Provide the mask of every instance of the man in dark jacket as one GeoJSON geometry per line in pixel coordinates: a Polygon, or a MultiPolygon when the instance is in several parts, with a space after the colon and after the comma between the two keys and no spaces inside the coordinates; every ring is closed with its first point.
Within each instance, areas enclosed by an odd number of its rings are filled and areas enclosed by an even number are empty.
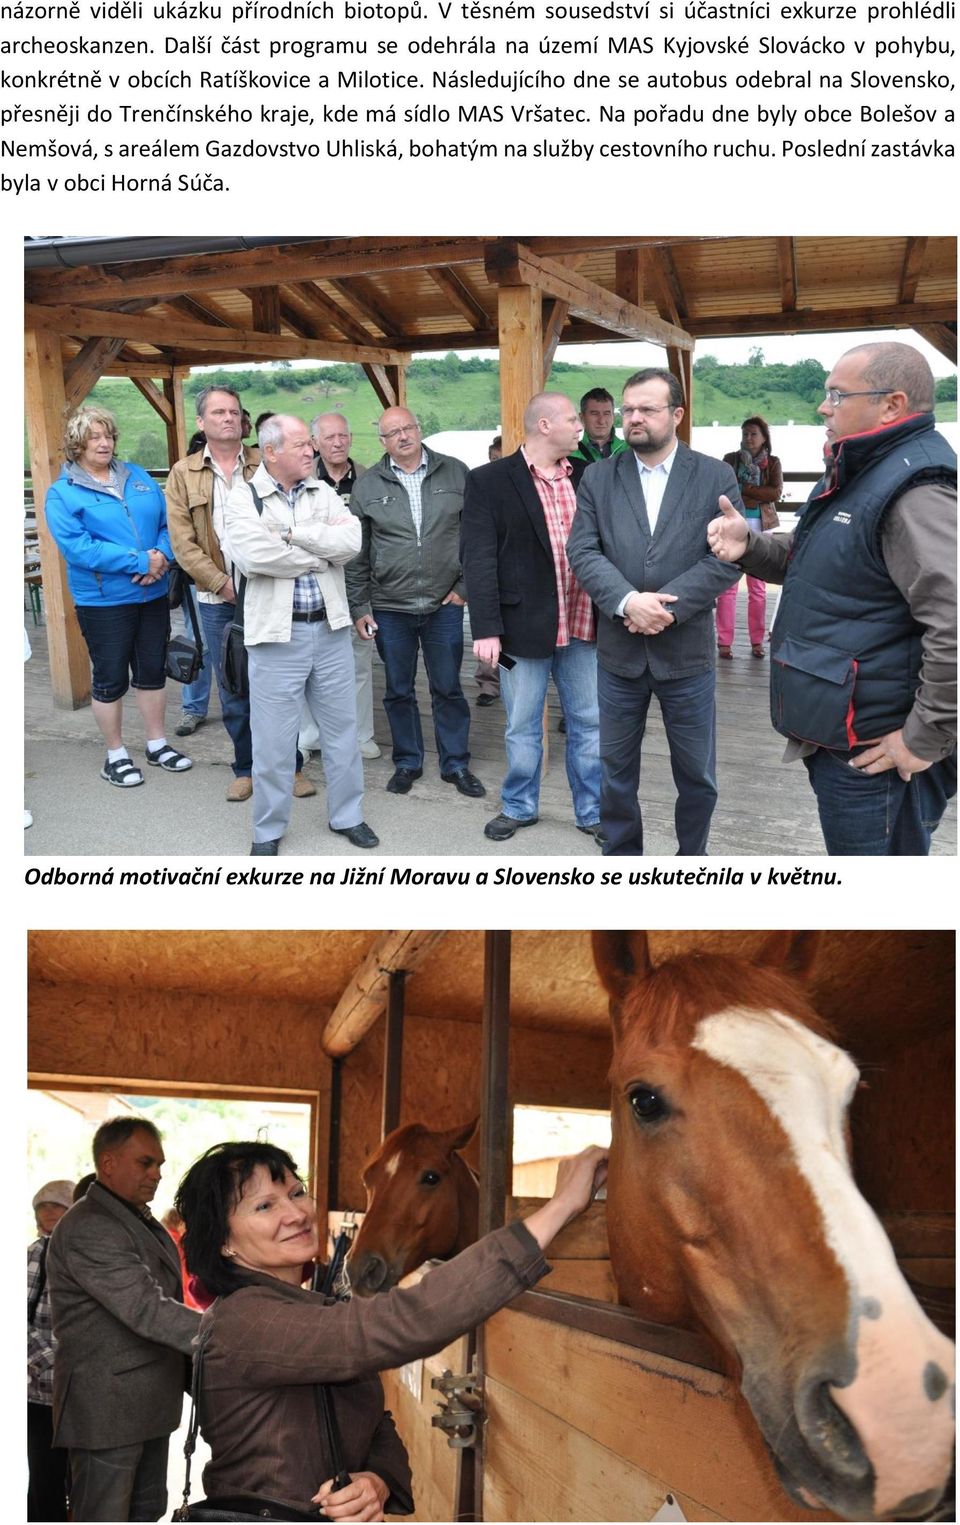
{"type": "Polygon", "coordinates": [[[429,682],[441,778],[466,796],[483,797],[486,789],[469,769],[470,709],[461,687],[464,595],[459,553],[460,521],[467,470],[463,463],[424,446],[418,421],[407,408],[395,407],[386,409],[379,422],[379,436],[386,454],[356,483],[349,506],[362,525],[361,551],[345,568],[350,612],[362,640],[376,639],[386,678],[384,705],[392,733],[394,773],[386,786],[389,792],[405,795],[422,775],[425,749],[415,691],[418,651],[422,649],[429,682]]]}
{"type": "Polygon", "coordinates": [[[151,1123],[133,1116],[104,1122],[93,1137],[97,1179],[54,1229],[47,1256],[47,1272],[56,1341],[53,1396],[54,1442],[70,1449],[72,1518],[77,1521],[158,1520],[166,1509],[166,1475],[169,1434],[179,1426],[192,1342],[199,1326],[199,1314],[183,1306],[180,1264],[175,1242],[149,1211],[165,1159],[159,1135],[151,1123]]]}
{"type": "Polygon", "coordinates": [[[576,509],[574,470],[567,457],[579,429],[574,407],[562,393],[540,393],[529,402],[524,415],[525,443],[515,454],[472,471],[467,480],[463,519],[463,563],[477,658],[495,665],[504,651],[514,662],[501,679],[501,691],[507,714],[507,774],[502,787],[503,812],[487,823],[484,835],[497,842],[537,822],[542,758],[543,705],[550,676],[554,677],[567,721],[566,760],[578,829],[599,840],[599,796],[600,774],[596,680],[595,618],[590,600],[573,578],[564,548],[576,509]]]}
{"type": "Polygon", "coordinates": [[[828,854],[924,856],[956,784],[956,455],[934,426],[934,381],[929,365],[915,348],[895,341],[860,345],[841,356],[830,374],[819,411],[826,421],[825,470],[790,537],[758,537],[728,504],[707,531],[715,556],[783,587],[771,641],[771,714],[774,727],[788,738],[785,761],[802,757],[815,793],[828,854]]]}
{"type": "Polygon", "coordinates": [[[722,493],[741,501],[732,468],[679,444],[675,432],[683,414],[683,394],[675,377],[667,370],[649,369],[634,374],[624,386],[622,414],[629,450],[587,467],[578,494],[578,508],[567,549],[574,575],[598,605],[598,685],[602,779],[600,817],[607,855],[642,855],[643,831],[638,792],[642,743],[650,700],[656,694],[661,707],[678,795],[674,814],[680,854],[705,854],[716,797],[715,649],[713,611],[716,598],[740,574],[711,557],[705,533],[722,493]]]}

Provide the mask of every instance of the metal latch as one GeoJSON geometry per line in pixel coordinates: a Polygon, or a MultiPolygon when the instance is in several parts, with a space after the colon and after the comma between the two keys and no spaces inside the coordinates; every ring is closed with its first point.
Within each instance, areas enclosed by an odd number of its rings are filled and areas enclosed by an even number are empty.
{"type": "Polygon", "coordinates": [[[431,1378],[431,1388],[443,1394],[443,1400],[437,1406],[439,1411],[431,1417],[431,1424],[447,1433],[447,1444],[454,1448],[467,1448],[476,1445],[478,1427],[486,1420],[482,1410],[482,1390],[475,1372],[458,1376],[447,1370],[441,1376],[431,1378]]]}

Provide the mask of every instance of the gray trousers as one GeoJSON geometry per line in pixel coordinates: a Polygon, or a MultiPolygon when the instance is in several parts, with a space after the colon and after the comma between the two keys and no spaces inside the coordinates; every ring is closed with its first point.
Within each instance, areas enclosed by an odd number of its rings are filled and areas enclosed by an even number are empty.
{"type": "Polygon", "coordinates": [[[72,1519],[81,1522],[157,1521],[165,1514],[167,1503],[166,1477],[169,1437],[165,1436],[125,1446],[92,1450],[70,1447],[70,1502],[72,1519]]]}
{"type": "Polygon", "coordinates": [[[296,744],[303,702],[307,704],[319,730],[326,786],[328,823],[335,828],[348,828],[361,823],[364,781],[357,734],[355,673],[349,628],[332,631],[326,620],[313,623],[292,622],[290,642],[257,644],[248,648],[251,729],[253,742],[253,841],[264,842],[283,837],[291,814],[296,744]]]}
{"type": "Polygon", "coordinates": [[[354,626],[351,631],[351,639],[355,669],[358,738],[361,745],[374,739],[373,686],[373,677],[372,672],[374,645],[373,640],[362,640],[354,626]]]}

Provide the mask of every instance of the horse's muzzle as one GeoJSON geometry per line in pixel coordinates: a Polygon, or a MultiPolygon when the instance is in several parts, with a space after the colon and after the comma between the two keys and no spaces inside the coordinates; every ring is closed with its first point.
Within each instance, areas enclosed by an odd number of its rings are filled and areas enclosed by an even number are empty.
{"type": "Polygon", "coordinates": [[[351,1290],[355,1296],[368,1297],[390,1289],[399,1279],[385,1259],[375,1253],[365,1252],[355,1261],[351,1258],[349,1269],[351,1290]]]}

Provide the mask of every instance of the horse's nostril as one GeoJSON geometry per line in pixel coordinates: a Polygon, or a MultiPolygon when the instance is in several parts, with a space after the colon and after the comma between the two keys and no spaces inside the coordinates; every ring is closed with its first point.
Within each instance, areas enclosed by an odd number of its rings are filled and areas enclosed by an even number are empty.
{"type": "Polygon", "coordinates": [[[809,1383],[798,1405],[797,1412],[803,1437],[810,1450],[835,1477],[842,1477],[851,1482],[862,1480],[869,1476],[872,1470],[856,1430],[833,1400],[827,1379],[809,1383]]]}
{"type": "Polygon", "coordinates": [[[376,1291],[383,1285],[388,1273],[388,1267],[386,1261],[380,1256],[373,1254],[368,1254],[363,1259],[357,1271],[356,1278],[356,1285],[370,1291],[376,1291]]]}

